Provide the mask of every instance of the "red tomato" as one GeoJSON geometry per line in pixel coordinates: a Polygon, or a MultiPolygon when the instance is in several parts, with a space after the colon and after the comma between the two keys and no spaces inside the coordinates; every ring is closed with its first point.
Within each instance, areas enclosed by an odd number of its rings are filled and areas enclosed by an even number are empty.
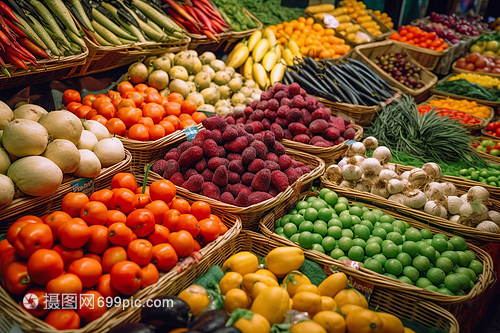
{"type": "Polygon", "coordinates": [[[23,309],[35,317],[39,318],[43,317],[50,311],[46,305],[46,301],[45,297],[46,291],[42,288],[37,287],[29,289],[26,293],[27,294],[33,294],[37,297],[38,301],[38,303],[34,309],[29,309],[24,306],[24,302],[21,303],[23,309]]]}
{"type": "Polygon", "coordinates": [[[89,241],[87,242],[86,247],[87,251],[97,254],[103,254],[107,248],[111,245],[108,239],[108,228],[104,226],[98,225],[93,225],[89,227],[92,233],[89,241]]]}
{"type": "Polygon", "coordinates": [[[32,283],[29,277],[28,272],[27,264],[23,262],[11,262],[4,270],[3,281],[8,292],[17,295],[21,295],[25,293],[30,287],[32,283]]]}
{"type": "Polygon", "coordinates": [[[117,210],[121,211],[126,214],[130,213],[137,207],[138,203],[138,199],[136,195],[132,190],[125,188],[119,188],[113,190],[114,193],[110,201],[109,205],[112,210],[117,210]]]}
{"type": "Polygon", "coordinates": [[[111,284],[121,293],[127,295],[132,295],[141,287],[142,283],[142,271],[139,265],[131,261],[123,261],[114,265],[110,273],[111,280],[111,284]]]}
{"type": "Polygon", "coordinates": [[[178,256],[174,249],[170,244],[166,243],[167,244],[158,244],[153,247],[153,253],[151,262],[161,271],[168,272],[177,264],[178,260],[178,256]]]}
{"type": "Polygon", "coordinates": [[[129,244],[127,248],[127,253],[129,260],[130,260],[136,263],[140,266],[144,266],[151,262],[153,245],[148,240],[142,239],[136,239],[129,244]]]}
{"type": "Polygon", "coordinates": [[[36,250],[41,249],[50,249],[53,244],[53,236],[50,227],[44,224],[36,223],[30,223],[20,230],[13,244],[12,244],[18,254],[25,258],[29,258],[36,250]]]}
{"type": "Polygon", "coordinates": [[[114,265],[119,262],[128,260],[127,259],[127,253],[125,249],[123,247],[119,246],[115,246],[107,249],[103,255],[102,260],[103,273],[109,273],[114,265]]]}
{"type": "Polygon", "coordinates": [[[107,310],[107,304],[104,300],[104,303],[102,294],[95,290],[87,290],[83,293],[88,296],[88,301],[81,302],[80,306],[77,311],[78,315],[87,323],[101,317],[107,310]]]}
{"type": "Polygon", "coordinates": [[[189,256],[194,250],[194,246],[193,237],[188,231],[182,230],[181,231],[175,232],[170,233],[168,237],[168,241],[172,246],[179,257],[182,258],[189,256]]]}
{"type": "Polygon", "coordinates": [[[138,237],[146,237],[153,232],[156,224],[155,217],[153,213],[147,209],[137,209],[128,215],[126,225],[133,230],[138,237]]]}
{"type": "Polygon", "coordinates": [[[41,285],[45,285],[51,280],[59,276],[63,273],[64,269],[64,265],[63,260],[57,251],[46,249],[41,249],[34,252],[29,259],[27,265],[30,278],[34,283],[41,285]]]}
{"type": "Polygon", "coordinates": [[[49,281],[45,289],[47,293],[52,294],[76,294],[78,295],[82,293],[83,286],[82,282],[78,276],[74,274],[68,273],[69,274],[64,274],[60,276],[49,281]]]}
{"type": "Polygon", "coordinates": [[[113,298],[118,296],[121,294],[111,285],[110,278],[110,274],[106,274],[102,275],[100,280],[96,287],[96,290],[106,299],[107,297],[111,297],[113,298]]]}
{"type": "Polygon", "coordinates": [[[62,330],[77,329],[80,327],[80,317],[75,310],[68,309],[55,309],[50,312],[44,321],[49,324],[58,330],[62,330]]]}
{"type": "Polygon", "coordinates": [[[167,243],[168,239],[168,236],[170,232],[168,228],[162,225],[156,223],[154,231],[146,238],[152,243],[153,246],[164,243],[167,243]]]}
{"type": "Polygon", "coordinates": [[[75,221],[69,220],[71,221],[66,222],[58,228],[57,233],[58,238],[64,246],[75,249],[76,248],[80,248],[86,244],[92,236],[92,232],[90,228],[82,223],[75,221]]]}
{"type": "Polygon", "coordinates": [[[99,281],[102,275],[102,267],[100,263],[96,260],[91,258],[81,258],[71,263],[68,269],[68,273],[74,274],[79,277],[82,282],[83,288],[90,288],[96,285],[99,281]]]}
{"type": "Polygon", "coordinates": [[[159,274],[158,270],[154,264],[150,263],[141,268],[143,277],[142,288],[144,288],[157,282],[159,278],[159,274]]]}
{"type": "Polygon", "coordinates": [[[126,247],[133,241],[133,237],[134,233],[133,233],[132,229],[123,223],[118,222],[111,225],[108,229],[108,239],[111,244],[126,247]]]}

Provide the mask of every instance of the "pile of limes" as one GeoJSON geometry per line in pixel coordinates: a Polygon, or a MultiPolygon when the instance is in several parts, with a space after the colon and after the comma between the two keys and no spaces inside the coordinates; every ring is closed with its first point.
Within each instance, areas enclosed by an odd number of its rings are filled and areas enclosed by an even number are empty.
{"type": "Polygon", "coordinates": [[[319,197],[311,196],[298,202],[295,208],[275,222],[275,233],[297,243],[302,247],[325,253],[338,260],[353,260],[362,262],[362,267],[418,287],[449,295],[465,295],[468,290],[473,287],[478,275],[483,272],[483,264],[475,259],[475,253],[467,249],[467,244],[463,238],[456,236],[449,238],[442,233],[434,234],[428,229],[417,230],[404,221],[398,220],[378,209],[371,210],[358,203],[350,204],[346,197],[339,197],[333,190],[321,189],[319,197]]]}

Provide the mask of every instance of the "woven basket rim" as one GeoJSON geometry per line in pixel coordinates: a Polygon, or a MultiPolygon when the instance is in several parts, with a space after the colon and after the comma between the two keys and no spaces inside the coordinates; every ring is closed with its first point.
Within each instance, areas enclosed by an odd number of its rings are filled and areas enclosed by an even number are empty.
{"type": "Polygon", "coordinates": [[[132,44],[111,46],[106,46],[98,45],[87,36],[83,37],[86,43],[90,47],[99,51],[103,51],[116,52],[125,51],[130,49],[137,50],[142,50],[142,48],[147,47],[159,48],[163,48],[171,46],[175,47],[176,46],[182,46],[190,43],[191,39],[189,35],[185,34],[185,38],[179,41],[165,42],[155,42],[151,41],[141,42],[136,42],[132,44]]]}
{"type": "MultiPolygon", "coordinates": [[[[471,74],[482,74],[475,71],[471,71],[463,69],[461,69],[457,67],[456,66],[458,60],[455,60],[452,65],[452,69],[453,73],[457,73],[458,74],[462,73],[471,74]]],[[[500,78],[500,74],[488,73],[483,73],[486,74],[489,76],[496,78],[500,78]]]]}

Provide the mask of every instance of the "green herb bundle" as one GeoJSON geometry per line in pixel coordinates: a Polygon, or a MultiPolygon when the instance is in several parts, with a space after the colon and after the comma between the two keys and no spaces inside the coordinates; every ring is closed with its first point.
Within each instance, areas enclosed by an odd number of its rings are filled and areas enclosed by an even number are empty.
{"type": "Polygon", "coordinates": [[[230,26],[233,31],[244,31],[254,29],[259,27],[258,23],[243,11],[243,7],[240,1],[232,0],[213,0],[213,2],[217,7],[226,22],[230,26]]]}
{"type": "Polygon", "coordinates": [[[304,14],[304,8],[293,8],[285,7],[281,6],[281,0],[244,0],[240,1],[234,0],[235,1],[242,4],[246,8],[266,26],[275,25],[285,22],[289,22],[300,17],[304,14]]]}
{"type": "Polygon", "coordinates": [[[435,90],[440,91],[447,93],[483,100],[490,101],[500,101],[500,91],[495,87],[491,89],[488,89],[479,85],[475,83],[470,82],[465,79],[457,79],[459,80],[446,81],[434,87],[435,90]]]}

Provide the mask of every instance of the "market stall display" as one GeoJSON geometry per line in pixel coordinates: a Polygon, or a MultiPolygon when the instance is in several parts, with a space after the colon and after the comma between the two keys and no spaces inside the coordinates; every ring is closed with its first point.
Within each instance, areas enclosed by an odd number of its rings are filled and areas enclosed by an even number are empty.
{"type": "Polygon", "coordinates": [[[362,1],[350,0],[344,0],[339,4],[344,7],[347,8],[347,12],[350,17],[363,28],[372,36],[378,39],[382,39],[386,37],[388,32],[390,33],[390,29],[387,29],[387,26],[383,26],[379,25],[372,15],[366,10],[366,5],[362,1]]]}
{"type": "Polygon", "coordinates": [[[499,79],[490,76],[486,74],[482,75],[469,73],[462,73],[458,74],[450,74],[439,81],[432,89],[433,93],[456,99],[465,99],[489,106],[496,106],[500,104],[500,91],[497,85],[500,83],[499,79]]]}
{"type": "Polygon", "coordinates": [[[476,52],[482,55],[487,56],[499,56],[498,52],[500,51],[499,44],[500,40],[497,34],[490,35],[486,34],[482,34],[471,46],[469,50],[472,54],[476,52]]]}

